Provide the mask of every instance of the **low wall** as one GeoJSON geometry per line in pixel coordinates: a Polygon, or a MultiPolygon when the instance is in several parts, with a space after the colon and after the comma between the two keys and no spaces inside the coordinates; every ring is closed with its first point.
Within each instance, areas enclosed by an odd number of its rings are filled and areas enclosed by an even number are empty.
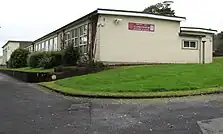
{"type": "Polygon", "coordinates": [[[2,73],[10,76],[15,78],[16,79],[26,82],[32,83],[47,82],[55,80],[62,79],[70,77],[77,76],[85,75],[91,73],[99,72],[105,69],[95,69],[93,70],[88,68],[82,67],[78,68],[76,68],[67,70],[62,72],[25,72],[21,71],[7,70],[0,70],[0,73],[2,73]]]}
{"type": "Polygon", "coordinates": [[[51,73],[47,72],[49,73],[37,72],[39,73],[33,72],[24,72],[20,71],[8,70],[0,70],[0,73],[3,73],[10,76],[15,78],[16,79],[23,81],[33,83],[44,82],[51,81],[52,79],[52,75],[55,73],[51,73]]]}

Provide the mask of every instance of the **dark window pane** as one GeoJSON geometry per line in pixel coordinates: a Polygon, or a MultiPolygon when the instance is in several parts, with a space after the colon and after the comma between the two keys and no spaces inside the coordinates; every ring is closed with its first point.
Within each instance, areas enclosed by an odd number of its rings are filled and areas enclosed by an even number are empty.
{"type": "Polygon", "coordinates": [[[78,35],[78,31],[79,30],[75,29],[75,37],[79,36],[78,35]]]}
{"type": "Polygon", "coordinates": [[[74,46],[74,39],[71,40],[71,45],[74,46]]]}
{"type": "Polygon", "coordinates": [[[87,36],[84,36],[82,40],[83,40],[83,44],[87,44],[87,36]]]}
{"type": "Polygon", "coordinates": [[[82,25],[80,28],[80,35],[83,35],[84,29],[84,27],[82,25]]]}
{"type": "Polygon", "coordinates": [[[85,25],[84,28],[84,34],[87,34],[87,25],[85,25]]]}
{"type": "Polygon", "coordinates": [[[79,39],[81,45],[82,43],[83,45],[83,37],[80,37],[80,41],[79,39]]]}
{"type": "Polygon", "coordinates": [[[70,32],[67,33],[67,38],[68,40],[71,39],[70,32]]]}
{"type": "Polygon", "coordinates": [[[74,38],[75,37],[74,32],[74,30],[72,30],[71,33],[72,38],[74,38]]]}
{"type": "Polygon", "coordinates": [[[71,45],[71,40],[68,40],[68,45],[71,45]]]}
{"type": "Polygon", "coordinates": [[[75,38],[75,46],[79,45],[78,44],[78,38],[75,38]]]}
{"type": "Polygon", "coordinates": [[[184,41],[184,47],[189,47],[189,41],[184,41]]]}
{"type": "Polygon", "coordinates": [[[84,53],[88,53],[88,49],[86,44],[84,47],[84,53]]]}
{"type": "Polygon", "coordinates": [[[196,42],[192,41],[190,43],[190,47],[195,48],[196,48],[196,42]]]}
{"type": "Polygon", "coordinates": [[[79,51],[82,55],[83,50],[82,52],[82,47],[84,46],[80,46],[79,49],[79,51]]]}

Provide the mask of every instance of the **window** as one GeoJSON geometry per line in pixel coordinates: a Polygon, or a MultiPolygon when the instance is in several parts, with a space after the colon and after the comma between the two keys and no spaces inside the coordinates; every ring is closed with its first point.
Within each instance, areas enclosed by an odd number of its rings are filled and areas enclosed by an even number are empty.
{"type": "Polygon", "coordinates": [[[33,52],[33,46],[32,46],[29,48],[30,52],[33,52]]]}
{"type": "Polygon", "coordinates": [[[57,37],[55,37],[54,40],[54,51],[55,51],[59,50],[56,48],[58,48],[57,43],[57,37]]]}
{"type": "Polygon", "coordinates": [[[196,42],[190,42],[190,47],[196,48],[196,42]]]}
{"type": "Polygon", "coordinates": [[[38,44],[38,51],[42,50],[41,49],[41,44],[38,44]]]}
{"type": "Polygon", "coordinates": [[[184,47],[187,48],[190,46],[190,42],[188,41],[184,41],[184,47]]]}
{"type": "Polygon", "coordinates": [[[79,39],[79,43],[80,49],[79,49],[81,54],[87,53],[88,52],[87,49],[88,51],[87,46],[87,27],[88,29],[87,25],[84,25],[79,28],[80,33],[79,31],[80,34],[79,39]]]}
{"type": "Polygon", "coordinates": [[[41,51],[44,51],[45,43],[43,41],[42,44],[41,51]]]}
{"type": "Polygon", "coordinates": [[[29,46],[28,49],[29,53],[30,52],[34,51],[32,49],[34,48],[31,46],[29,46]]]}
{"type": "Polygon", "coordinates": [[[53,39],[50,39],[49,44],[49,51],[52,51],[53,49],[53,39]]]}
{"type": "Polygon", "coordinates": [[[190,49],[197,49],[197,46],[198,42],[196,41],[184,40],[183,43],[183,48],[190,49]]]}
{"type": "Polygon", "coordinates": [[[49,48],[49,44],[47,43],[49,43],[48,39],[45,43],[45,51],[50,51],[48,50],[49,48]]]}
{"type": "Polygon", "coordinates": [[[75,46],[76,48],[78,45],[78,34],[77,29],[73,29],[72,31],[71,29],[71,44],[75,46]]]}
{"type": "Polygon", "coordinates": [[[65,35],[65,46],[69,46],[67,45],[71,44],[71,32],[69,31],[70,32],[66,32],[65,35]]]}

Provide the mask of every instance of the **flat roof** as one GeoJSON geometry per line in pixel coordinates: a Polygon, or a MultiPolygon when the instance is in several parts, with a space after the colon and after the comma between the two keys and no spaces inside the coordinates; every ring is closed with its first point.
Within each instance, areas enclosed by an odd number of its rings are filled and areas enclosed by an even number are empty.
{"type": "Polygon", "coordinates": [[[22,43],[32,43],[32,41],[23,41],[13,40],[9,40],[5,43],[6,44],[1,47],[3,48],[10,42],[14,42],[17,43],[15,42],[22,43]]]}
{"type": "Polygon", "coordinates": [[[115,15],[130,16],[141,17],[145,17],[159,19],[167,20],[176,21],[181,21],[186,20],[186,17],[174,16],[162,15],[156,14],[145,12],[136,11],[122,10],[106,9],[99,8],[97,10],[99,15],[100,14],[108,14],[115,15]]]}
{"type": "Polygon", "coordinates": [[[207,33],[214,34],[218,32],[217,30],[209,29],[205,28],[193,27],[181,27],[180,29],[181,31],[194,32],[207,33]]]}
{"type": "Polygon", "coordinates": [[[193,37],[200,37],[198,38],[206,37],[206,35],[204,34],[198,34],[190,33],[186,33],[180,32],[179,35],[180,36],[193,37]]]}
{"type": "Polygon", "coordinates": [[[127,16],[143,17],[150,18],[165,20],[174,21],[183,21],[187,19],[185,17],[173,16],[168,16],[155,14],[143,12],[135,11],[122,10],[106,9],[99,8],[94,11],[74,21],[56,30],[55,30],[52,32],[41,37],[34,41],[34,43],[46,38],[49,36],[50,36],[56,33],[60,32],[64,30],[71,25],[72,25],[79,22],[80,21],[90,16],[102,14],[114,15],[127,16]]]}

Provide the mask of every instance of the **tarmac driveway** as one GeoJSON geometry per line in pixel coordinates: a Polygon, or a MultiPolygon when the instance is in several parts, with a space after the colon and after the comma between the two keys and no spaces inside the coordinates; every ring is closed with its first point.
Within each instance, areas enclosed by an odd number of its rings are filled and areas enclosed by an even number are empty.
{"type": "Polygon", "coordinates": [[[133,100],[122,100],[100,99],[86,99],[67,97],[42,89],[36,85],[24,83],[4,75],[0,73],[0,134],[150,134],[203,134],[219,134],[223,133],[222,127],[223,125],[223,95],[217,95],[193,97],[169,99],[155,99],[133,100]]]}

